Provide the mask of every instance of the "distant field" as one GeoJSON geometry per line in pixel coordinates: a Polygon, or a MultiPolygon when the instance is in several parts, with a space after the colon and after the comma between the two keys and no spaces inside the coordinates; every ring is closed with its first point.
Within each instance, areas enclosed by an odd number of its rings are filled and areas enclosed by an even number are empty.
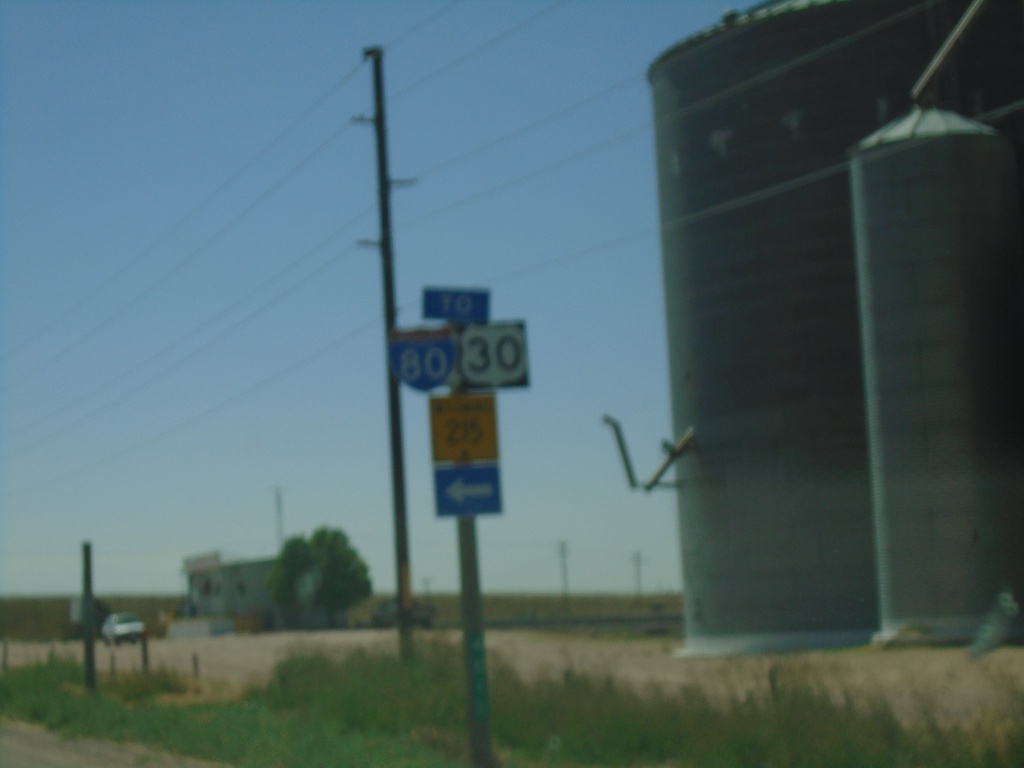
{"type": "MultiPolygon", "coordinates": [[[[561,595],[539,594],[494,594],[484,596],[484,614],[487,621],[546,619],[564,617],[596,617],[671,614],[679,613],[682,608],[680,595],[664,594],[639,597],[626,595],[571,595],[567,602],[561,595]]],[[[66,640],[76,636],[70,614],[70,596],[62,597],[0,597],[0,637],[21,640],[66,640]]],[[[98,599],[111,611],[132,611],[139,615],[146,623],[154,637],[162,637],[165,633],[167,622],[181,613],[183,598],[177,595],[119,596],[98,595],[98,599]]],[[[436,594],[429,597],[416,596],[436,606],[438,624],[456,623],[460,618],[459,597],[454,594],[436,594]]],[[[350,611],[350,623],[356,626],[367,625],[376,605],[393,596],[385,594],[373,597],[350,611]]]]}

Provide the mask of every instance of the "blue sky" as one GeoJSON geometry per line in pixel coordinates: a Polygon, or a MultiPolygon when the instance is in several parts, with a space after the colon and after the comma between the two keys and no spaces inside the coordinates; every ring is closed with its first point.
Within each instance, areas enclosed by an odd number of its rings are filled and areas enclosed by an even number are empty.
{"type": "MultiPolygon", "coordinates": [[[[357,241],[378,238],[374,131],[351,118],[372,115],[370,67],[361,62],[364,47],[383,44],[391,176],[416,181],[392,195],[399,327],[419,326],[423,286],[471,286],[491,289],[491,319],[526,321],[531,387],[498,393],[498,416],[504,513],[478,521],[482,584],[487,591],[559,591],[558,542],[567,541],[570,590],[631,592],[635,587],[634,553],[641,552],[643,589],[679,589],[681,579],[674,497],[670,492],[630,493],[603,413],[620,417],[642,476],[661,462],[660,441],[671,436],[648,67],[664,49],[716,21],[723,7],[703,0],[620,0],[409,2],[68,2],[0,0],[0,236],[3,315],[0,538],[0,593],[71,593],[80,587],[80,543],[92,541],[96,589],[107,594],[179,591],[183,557],[212,549],[237,558],[270,556],[277,546],[273,488],[283,488],[285,533],[303,535],[324,524],[343,528],[368,562],[376,590],[395,589],[380,257],[357,241]]],[[[458,584],[455,523],[435,516],[427,396],[406,387],[402,395],[413,589],[452,592],[458,584]]]]}

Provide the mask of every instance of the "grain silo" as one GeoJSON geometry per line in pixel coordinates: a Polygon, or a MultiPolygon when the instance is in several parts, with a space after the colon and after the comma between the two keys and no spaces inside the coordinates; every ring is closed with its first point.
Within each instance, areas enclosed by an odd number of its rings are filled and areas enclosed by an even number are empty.
{"type": "MultiPolygon", "coordinates": [[[[967,0],[778,0],[723,17],[721,24],[679,44],[659,58],[649,71],[653,94],[674,433],[696,428],[695,448],[678,462],[680,533],[682,542],[687,646],[693,652],[743,652],[831,646],[866,641],[877,629],[879,620],[847,153],[850,147],[910,108],[909,90],[967,4],[967,0]]],[[[963,51],[965,66],[953,66],[940,81],[940,99],[972,114],[1020,99],[1024,79],[1006,71],[1007,50],[1021,54],[1021,12],[1010,3],[996,3],[963,51]]]]}
{"type": "Polygon", "coordinates": [[[979,620],[1007,586],[1021,596],[1024,585],[1024,340],[1021,236],[1014,148],[992,128],[939,109],[918,109],[859,143],[851,158],[851,177],[863,346],[863,357],[880,595],[881,634],[888,638],[908,630],[934,640],[965,641],[977,632],[979,620]]]}

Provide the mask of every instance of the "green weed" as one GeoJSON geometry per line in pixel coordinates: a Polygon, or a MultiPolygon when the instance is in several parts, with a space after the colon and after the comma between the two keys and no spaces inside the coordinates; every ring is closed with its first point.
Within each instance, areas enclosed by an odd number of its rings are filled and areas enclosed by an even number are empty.
{"type": "MultiPolygon", "coordinates": [[[[499,658],[491,658],[488,672],[494,740],[507,753],[543,763],[606,765],[665,764],[714,768],[779,767],[836,768],[876,766],[915,768],[926,765],[977,767],[1017,765],[1023,756],[1024,722],[1010,733],[1001,731],[997,738],[981,731],[937,727],[909,728],[901,724],[885,699],[847,696],[838,700],[806,668],[784,663],[773,666],[763,693],[737,697],[724,704],[711,702],[699,688],[686,688],[668,693],[654,687],[643,692],[617,682],[567,671],[561,680],[526,681],[499,658]]],[[[364,733],[421,733],[444,746],[465,729],[465,682],[458,648],[439,642],[419,646],[416,664],[407,669],[391,654],[364,652],[336,660],[323,655],[295,656],[279,664],[273,682],[255,698],[275,710],[309,712],[364,733]]]]}
{"type": "MultiPolygon", "coordinates": [[[[1024,762],[1024,691],[1010,691],[1017,719],[1001,717],[969,728],[944,726],[933,716],[914,728],[902,724],[884,699],[839,694],[796,661],[776,663],[756,692],[713,703],[699,688],[637,690],[611,679],[566,672],[560,679],[525,680],[500,658],[491,658],[489,676],[493,736],[506,768],[546,765],[581,766],[678,766],[682,768],[917,768],[940,765],[955,768],[1009,768],[1024,762]]],[[[465,760],[465,684],[459,647],[439,641],[418,645],[416,662],[405,666],[393,654],[361,652],[345,657],[297,655],[280,662],[269,685],[249,693],[242,701],[181,705],[162,704],[161,695],[177,691],[183,683],[172,673],[155,673],[150,680],[104,680],[98,696],[84,693],[78,664],[58,660],[0,675],[0,715],[39,722],[64,732],[146,743],[163,749],[249,768],[366,765],[448,768],[465,760]]]]}

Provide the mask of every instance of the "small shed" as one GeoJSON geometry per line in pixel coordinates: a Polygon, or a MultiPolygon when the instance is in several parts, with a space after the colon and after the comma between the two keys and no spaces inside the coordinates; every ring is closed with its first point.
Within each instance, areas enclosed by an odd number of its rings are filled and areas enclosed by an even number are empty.
{"type": "Polygon", "coordinates": [[[225,561],[219,552],[215,551],[185,558],[183,568],[187,581],[187,616],[199,618],[225,618],[232,622],[236,631],[248,632],[289,629],[309,630],[343,626],[347,623],[345,615],[335,617],[333,623],[325,611],[311,606],[292,609],[285,609],[275,603],[268,588],[266,578],[275,559],[271,558],[225,561]]]}

